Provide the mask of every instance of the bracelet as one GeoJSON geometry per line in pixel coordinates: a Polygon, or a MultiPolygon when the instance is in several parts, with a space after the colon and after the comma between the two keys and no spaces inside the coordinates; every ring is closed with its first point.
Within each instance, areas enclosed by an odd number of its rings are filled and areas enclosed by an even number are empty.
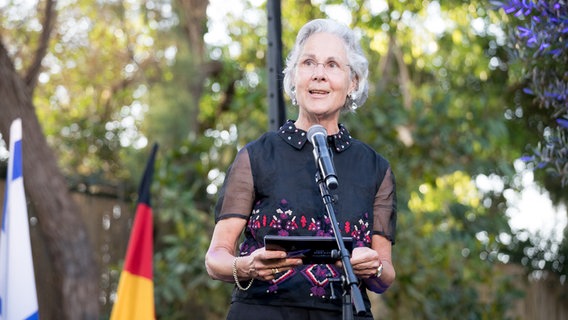
{"type": "Polygon", "coordinates": [[[239,281],[237,274],[237,265],[236,267],[237,261],[240,257],[235,257],[232,264],[232,269],[233,277],[235,281],[236,286],[241,290],[244,291],[248,290],[251,287],[254,280],[254,278],[252,278],[246,287],[242,287],[239,281]]]}

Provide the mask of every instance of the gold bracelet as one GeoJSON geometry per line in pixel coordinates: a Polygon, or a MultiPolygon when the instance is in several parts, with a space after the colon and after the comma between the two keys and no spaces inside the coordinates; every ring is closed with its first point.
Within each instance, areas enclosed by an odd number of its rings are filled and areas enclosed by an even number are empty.
{"type": "Polygon", "coordinates": [[[233,277],[235,281],[236,286],[241,290],[244,291],[248,290],[251,287],[254,280],[252,277],[249,283],[246,287],[242,287],[239,281],[237,273],[237,260],[241,257],[235,257],[232,264],[232,269],[233,277]]]}

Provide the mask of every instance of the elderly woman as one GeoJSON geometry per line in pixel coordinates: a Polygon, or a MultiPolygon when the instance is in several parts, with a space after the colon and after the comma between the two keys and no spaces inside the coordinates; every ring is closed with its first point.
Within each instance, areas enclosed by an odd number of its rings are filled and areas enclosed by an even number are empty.
{"type": "Polygon", "coordinates": [[[326,129],[337,177],[340,183],[334,194],[334,210],[343,237],[352,237],[354,246],[350,259],[354,273],[359,279],[367,314],[353,319],[372,319],[369,300],[365,288],[377,293],[383,293],[395,280],[395,272],[391,259],[391,249],[394,242],[396,222],[396,200],[395,181],[389,163],[369,146],[351,137],[346,127],[338,122],[342,111],[355,110],[365,102],[368,88],[367,81],[368,63],[352,30],[332,20],[320,19],[311,21],[302,27],[286,63],[284,82],[285,90],[299,110],[298,119],[288,121],[276,132],[268,132],[239,151],[227,174],[216,208],[216,224],[206,258],[206,265],[209,275],[214,279],[236,283],[227,319],[342,319],[342,287],[332,280],[339,279],[343,270],[340,262],[333,264],[303,264],[301,259],[288,257],[284,251],[264,249],[265,235],[304,236],[333,236],[332,226],[314,176],[318,170],[312,153],[313,147],[307,138],[307,130],[317,123],[326,129]]]}

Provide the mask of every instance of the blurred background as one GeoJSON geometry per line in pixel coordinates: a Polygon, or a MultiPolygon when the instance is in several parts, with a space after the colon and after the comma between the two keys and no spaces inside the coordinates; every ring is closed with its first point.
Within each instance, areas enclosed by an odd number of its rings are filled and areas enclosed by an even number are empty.
{"type": "MultiPolygon", "coordinates": [[[[0,196],[3,202],[9,123],[17,116],[24,120],[24,170],[41,319],[73,319],[75,313],[86,319],[108,319],[114,300],[135,209],[137,187],[152,144],[160,144],[151,196],[154,213],[154,279],[157,319],[224,319],[233,285],[208,279],[203,259],[214,223],[213,207],[227,168],[240,147],[272,128],[269,115],[267,53],[269,40],[267,2],[262,0],[0,0],[0,196]]],[[[341,118],[355,138],[367,142],[391,162],[397,181],[399,211],[396,244],[393,249],[397,280],[383,296],[373,295],[376,319],[568,319],[566,208],[568,177],[568,12],[565,1],[502,1],[287,0],[274,2],[281,8],[282,52],[285,58],[300,27],[310,19],[327,17],[342,21],[356,30],[370,63],[370,93],[365,106],[341,118]]],[[[286,118],[294,119],[297,111],[285,96],[286,118]]]]}

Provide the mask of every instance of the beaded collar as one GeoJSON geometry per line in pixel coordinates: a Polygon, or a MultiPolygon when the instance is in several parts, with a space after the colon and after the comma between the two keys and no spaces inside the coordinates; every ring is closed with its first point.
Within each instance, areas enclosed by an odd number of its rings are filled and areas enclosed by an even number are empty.
{"type": "MultiPolygon", "coordinates": [[[[307,141],[307,132],[301,129],[298,129],[295,125],[294,120],[288,120],[278,131],[278,135],[291,146],[297,149],[301,149],[305,145],[307,141]]],[[[339,153],[347,149],[351,144],[351,137],[347,129],[341,124],[339,124],[339,132],[336,134],[328,136],[328,143],[332,149],[339,153]]]]}

